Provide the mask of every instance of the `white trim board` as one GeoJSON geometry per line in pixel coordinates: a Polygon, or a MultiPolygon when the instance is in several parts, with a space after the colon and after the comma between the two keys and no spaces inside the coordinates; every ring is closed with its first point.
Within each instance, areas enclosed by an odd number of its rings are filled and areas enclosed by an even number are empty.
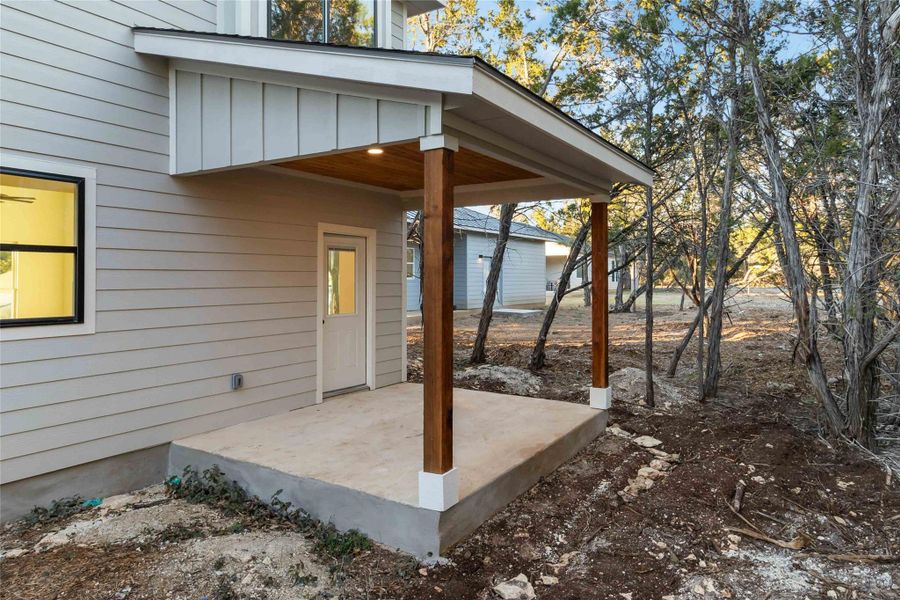
{"type": "Polygon", "coordinates": [[[401,295],[401,382],[406,382],[408,378],[408,336],[407,329],[408,325],[407,294],[407,263],[406,259],[407,247],[409,242],[408,235],[408,225],[406,215],[406,210],[401,210],[402,232],[402,253],[403,261],[401,267],[400,277],[401,295]]]}
{"type": "Polygon", "coordinates": [[[323,403],[323,332],[325,275],[323,267],[323,261],[325,254],[325,235],[329,234],[355,236],[365,238],[366,242],[366,385],[370,390],[375,389],[375,371],[376,359],[375,355],[376,313],[376,262],[377,242],[375,229],[319,222],[317,230],[316,277],[317,284],[316,301],[316,404],[323,403]]]}
{"type": "Polygon", "coordinates": [[[0,332],[0,340],[7,341],[81,335],[90,335],[95,333],[96,306],[96,169],[67,161],[38,159],[4,151],[0,157],[0,164],[5,167],[83,178],[85,182],[84,189],[85,196],[84,201],[85,212],[84,227],[84,264],[83,295],[84,321],[76,324],[40,325],[5,328],[0,332]]]}

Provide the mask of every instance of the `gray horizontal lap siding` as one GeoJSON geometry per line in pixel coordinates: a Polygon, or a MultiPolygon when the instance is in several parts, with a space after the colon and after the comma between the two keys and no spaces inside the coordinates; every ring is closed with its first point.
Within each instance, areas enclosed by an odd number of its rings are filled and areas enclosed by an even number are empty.
{"type": "Polygon", "coordinates": [[[19,31],[2,37],[3,77],[2,150],[34,157],[92,166],[97,169],[97,293],[96,334],[3,342],[0,448],[3,483],[158,444],[203,431],[302,407],[315,402],[316,260],[317,223],[322,222],[377,228],[376,385],[401,381],[401,318],[402,218],[396,199],[262,171],[235,171],[184,179],[168,176],[168,70],[164,61],[137,56],[131,47],[131,25],[173,26],[197,30],[215,30],[215,5],[199,0],[175,3],[77,2],[72,3],[4,2],[0,11],[0,26],[19,31]],[[230,373],[243,372],[246,387],[234,393],[227,387],[230,373]]]}

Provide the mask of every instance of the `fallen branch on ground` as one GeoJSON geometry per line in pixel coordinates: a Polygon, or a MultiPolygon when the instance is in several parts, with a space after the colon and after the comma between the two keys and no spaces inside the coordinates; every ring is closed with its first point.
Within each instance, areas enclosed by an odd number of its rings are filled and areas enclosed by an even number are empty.
{"type": "Polygon", "coordinates": [[[736,485],[734,495],[731,506],[733,510],[733,512],[738,513],[741,509],[742,501],[745,491],[746,485],[743,480],[739,480],[736,485]]]}
{"type": "Polygon", "coordinates": [[[748,537],[773,544],[786,549],[799,550],[805,547],[809,542],[807,537],[800,535],[789,541],[779,540],[753,530],[741,528],[725,527],[725,530],[740,534],[748,537]]]}
{"type": "Polygon", "coordinates": [[[831,560],[849,562],[874,563],[889,563],[900,562],[900,555],[863,554],[830,554],[814,552],[805,552],[800,555],[802,557],[810,557],[825,558],[831,560]]]}

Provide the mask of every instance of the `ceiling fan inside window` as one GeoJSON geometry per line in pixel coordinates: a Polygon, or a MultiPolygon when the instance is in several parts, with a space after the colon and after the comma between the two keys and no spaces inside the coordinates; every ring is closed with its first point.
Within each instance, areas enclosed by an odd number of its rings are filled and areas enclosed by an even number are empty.
{"type": "Polygon", "coordinates": [[[6,202],[6,201],[30,204],[34,203],[35,197],[16,196],[12,196],[5,194],[0,194],[0,202],[6,202]]]}

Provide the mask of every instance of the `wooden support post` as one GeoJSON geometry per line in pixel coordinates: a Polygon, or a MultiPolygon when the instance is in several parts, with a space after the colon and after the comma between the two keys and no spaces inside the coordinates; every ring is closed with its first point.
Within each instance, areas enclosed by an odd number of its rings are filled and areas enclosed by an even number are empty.
{"type": "Polygon", "coordinates": [[[423,286],[424,400],[424,473],[444,474],[453,468],[452,372],[453,368],[453,191],[452,183],[453,150],[445,147],[424,150],[424,263],[423,286]]]}
{"type": "Polygon", "coordinates": [[[608,375],[609,368],[608,271],[608,202],[593,201],[591,205],[592,233],[591,257],[592,319],[592,378],[591,405],[597,408],[608,409],[610,400],[608,375]]]}

